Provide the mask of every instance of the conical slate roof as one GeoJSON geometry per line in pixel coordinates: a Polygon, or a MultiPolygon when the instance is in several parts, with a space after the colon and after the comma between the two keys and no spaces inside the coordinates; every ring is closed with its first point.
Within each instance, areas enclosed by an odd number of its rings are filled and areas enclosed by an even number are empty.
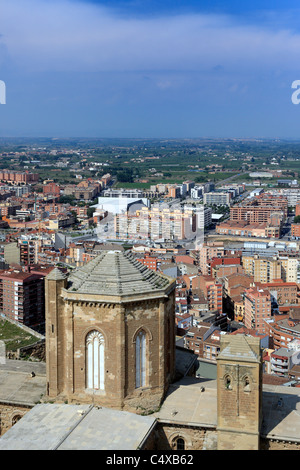
{"type": "Polygon", "coordinates": [[[163,276],[148,268],[140,262],[129,252],[108,251],[101,254],[82,267],[73,272],[69,277],[67,289],[70,292],[95,295],[113,295],[117,296],[150,293],[154,293],[165,289],[171,282],[170,278],[163,276]]]}

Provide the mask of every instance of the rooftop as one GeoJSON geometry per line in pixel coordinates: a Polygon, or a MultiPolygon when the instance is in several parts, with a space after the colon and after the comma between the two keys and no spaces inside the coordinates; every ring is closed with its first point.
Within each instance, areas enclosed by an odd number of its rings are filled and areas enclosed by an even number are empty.
{"type": "MultiPolygon", "coordinates": [[[[217,380],[200,378],[184,377],[169,387],[168,393],[159,411],[151,416],[141,416],[127,412],[95,407],[88,405],[54,404],[37,404],[17,423],[0,438],[0,450],[34,449],[39,450],[57,449],[64,450],[131,450],[138,449],[150,433],[156,422],[185,425],[206,428],[207,433],[215,431],[217,424],[217,380]]],[[[263,418],[261,434],[269,438],[300,442],[300,389],[296,387],[279,386],[277,381],[263,385],[263,397],[262,408],[263,418]]],[[[1,401],[18,402],[24,396],[30,404],[36,399],[38,400],[46,385],[45,364],[20,361],[8,361],[7,365],[0,365],[0,391],[1,401]],[[36,376],[31,378],[31,371],[35,371],[36,376]]],[[[190,365],[190,353],[185,358],[185,368],[190,365]]],[[[180,354],[185,352],[179,348],[180,354]]]]}
{"type": "Polygon", "coordinates": [[[42,362],[36,362],[16,360],[8,360],[7,358],[5,364],[0,363],[0,403],[15,403],[19,405],[32,406],[36,404],[46,392],[46,364],[42,362]],[[32,371],[35,374],[32,376],[32,371]]]}
{"type": "Polygon", "coordinates": [[[68,279],[68,292],[76,291],[76,293],[105,295],[122,296],[135,294],[158,293],[165,289],[175,281],[164,275],[159,274],[138,261],[130,252],[110,251],[106,251],[101,254],[80,268],[71,273],[68,279]]]}
{"type": "Polygon", "coordinates": [[[127,412],[95,407],[88,405],[54,404],[39,404],[33,408],[17,423],[0,438],[0,450],[17,450],[137,450],[151,431],[156,421],[154,417],[146,417],[127,412]]]}
{"type": "MultiPolygon", "coordinates": [[[[217,380],[200,379],[185,377],[178,382],[170,386],[168,394],[160,410],[156,415],[159,421],[166,423],[179,423],[183,425],[193,426],[202,426],[208,428],[216,428],[217,424],[217,380]]],[[[296,387],[288,387],[281,385],[271,385],[263,384],[262,410],[263,418],[261,431],[261,435],[275,439],[300,442],[300,389],[296,387]]]]}
{"type": "Polygon", "coordinates": [[[222,338],[221,346],[221,350],[218,356],[218,360],[225,359],[229,359],[234,360],[234,358],[241,362],[246,361],[255,362],[259,362],[260,359],[259,356],[255,350],[254,342],[252,341],[255,337],[238,334],[233,336],[230,335],[230,338],[222,338]]]}

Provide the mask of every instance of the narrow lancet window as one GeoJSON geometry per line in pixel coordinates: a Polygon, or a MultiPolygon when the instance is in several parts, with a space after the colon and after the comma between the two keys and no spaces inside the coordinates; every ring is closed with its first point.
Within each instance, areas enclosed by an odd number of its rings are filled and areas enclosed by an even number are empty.
{"type": "Polygon", "coordinates": [[[140,388],[141,387],[146,386],[146,335],[144,331],[140,331],[137,335],[136,340],[136,388],[140,388]]]}
{"type": "Polygon", "coordinates": [[[104,339],[103,335],[99,332],[95,330],[91,332],[87,335],[86,342],[86,352],[87,360],[86,369],[87,371],[86,376],[87,384],[87,388],[97,390],[104,390],[104,339]]]}

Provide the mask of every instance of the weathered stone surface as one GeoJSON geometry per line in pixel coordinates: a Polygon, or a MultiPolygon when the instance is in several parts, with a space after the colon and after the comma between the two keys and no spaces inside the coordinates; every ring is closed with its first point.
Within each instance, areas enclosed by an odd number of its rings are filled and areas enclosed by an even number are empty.
{"type": "Polygon", "coordinates": [[[46,338],[48,395],[50,399],[63,399],[69,402],[90,403],[118,409],[129,409],[147,413],[157,409],[175,373],[175,280],[158,274],[136,261],[131,254],[119,252],[106,252],[72,273],[68,279],[58,276],[46,277],[46,338]],[[88,389],[87,384],[87,337],[91,331],[98,332],[103,339],[104,349],[104,389],[88,389]],[[146,336],[146,362],[145,366],[146,382],[142,387],[136,385],[136,337],[141,330],[146,336]]]}

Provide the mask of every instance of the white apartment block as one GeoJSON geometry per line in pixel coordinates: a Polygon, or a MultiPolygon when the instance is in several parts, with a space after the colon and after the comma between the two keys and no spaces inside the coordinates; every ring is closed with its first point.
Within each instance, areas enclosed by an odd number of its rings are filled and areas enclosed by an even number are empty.
{"type": "Polygon", "coordinates": [[[115,234],[117,238],[122,239],[152,239],[150,240],[165,239],[169,240],[176,239],[181,240],[192,237],[196,230],[196,226],[197,220],[195,210],[185,209],[175,209],[156,207],[149,208],[143,207],[134,213],[121,213],[115,215],[115,234]]]}
{"type": "Polygon", "coordinates": [[[195,187],[191,189],[191,198],[194,199],[201,199],[203,195],[203,191],[204,192],[202,187],[196,186],[195,187]]]}
{"type": "Polygon", "coordinates": [[[298,202],[300,202],[300,188],[283,188],[281,189],[274,189],[265,191],[265,192],[276,196],[281,195],[287,198],[288,202],[288,206],[295,207],[298,202]]]}
{"type": "Polygon", "coordinates": [[[231,197],[232,197],[231,193],[227,192],[210,192],[208,193],[204,193],[203,200],[204,204],[207,205],[216,205],[216,206],[220,205],[225,206],[225,205],[230,206],[231,197]]]}
{"type": "Polygon", "coordinates": [[[212,221],[212,208],[210,207],[206,207],[203,205],[199,205],[196,207],[184,205],[185,209],[188,210],[193,211],[196,215],[197,225],[197,229],[204,230],[204,228],[210,225],[212,221]]]}

